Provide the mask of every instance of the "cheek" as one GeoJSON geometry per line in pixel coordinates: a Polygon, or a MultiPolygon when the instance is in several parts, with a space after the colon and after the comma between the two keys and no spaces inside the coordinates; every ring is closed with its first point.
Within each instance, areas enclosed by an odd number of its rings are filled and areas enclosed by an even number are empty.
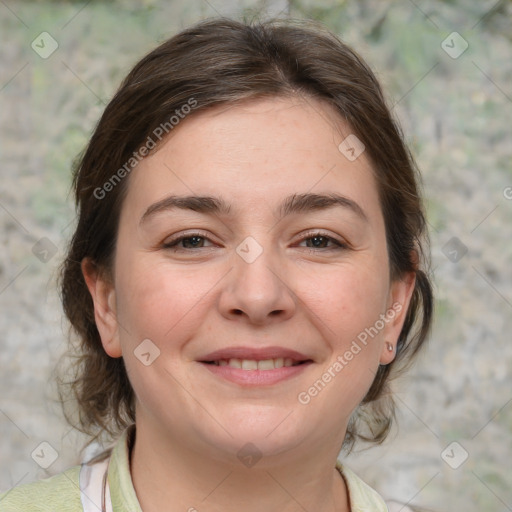
{"type": "MultiPolygon", "coordinates": [[[[165,262],[154,262],[151,258],[143,256],[125,259],[119,267],[116,289],[118,322],[120,326],[120,340],[124,359],[129,378],[141,405],[151,411],[161,408],[161,394],[154,392],[167,386],[171,387],[175,385],[172,375],[178,375],[182,369],[185,348],[190,339],[194,338],[208,311],[212,307],[208,303],[208,293],[218,281],[213,272],[201,272],[196,268],[172,268],[165,262]],[[149,354],[144,360],[144,354],[149,354]]],[[[166,398],[166,403],[170,410],[178,410],[183,399],[182,395],[170,393],[166,398]]]]}
{"type": "Polygon", "coordinates": [[[172,268],[164,262],[154,263],[150,258],[136,257],[131,260],[125,260],[119,270],[116,288],[118,321],[124,329],[124,343],[137,343],[146,338],[150,339],[163,351],[170,340],[175,340],[177,344],[186,337],[193,325],[198,326],[198,318],[202,313],[209,292],[215,285],[216,280],[212,277],[212,273],[201,272],[196,268],[172,268]]]}
{"type": "Polygon", "coordinates": [[[361,261],[360,264],[346,264],[321,268],[313,272],[304,272],[297,282],[297,294],[304,302],[308,309],[311,309],[326,335],[326,339],[330,339],[334,348],[342,350],[355,337],[366,328],[374,324],[386,307],[388,284],[383,272],[379,272],[375,265],[361,261]]]}
{"type": "MultiPolygon", "coordinates": [[[[329,355],[323,362],[314,378],[298,397],[301,404],[313,402],[319,411],[327,409],[338,412],[340,417],[357,406],[364,397],[372,382],[378,368],[381,350],[379,341],[383,333],[370,330],[379,320],[381,314],[385,313],[388,285],[384,272],[379,272],[375,265],[345,265],[330,269],[323,274],[318,272],[312,275],[312,279],[303,281],[303,296],[307,295],[307,306],[313,309],[313,317],[327,342],[329,355]]],[[[340,419],[335,415],[334,422],[340,419]]]]}

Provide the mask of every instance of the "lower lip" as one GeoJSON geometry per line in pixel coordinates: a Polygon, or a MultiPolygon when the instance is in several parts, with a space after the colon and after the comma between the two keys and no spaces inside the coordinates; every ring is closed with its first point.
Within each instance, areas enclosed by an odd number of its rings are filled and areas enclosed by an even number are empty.
{"type": "Polygon", "coordinates": [[[313,363],[307,362],[302,364],[294,366],[277,368],[272,370],[245,370],[228,366],[220,366],[204,363],[200,363],[207,369],[214,374],[229,381],[242,385],[249,386],[259,386],[272,385],[300,374],[313,363]]]}

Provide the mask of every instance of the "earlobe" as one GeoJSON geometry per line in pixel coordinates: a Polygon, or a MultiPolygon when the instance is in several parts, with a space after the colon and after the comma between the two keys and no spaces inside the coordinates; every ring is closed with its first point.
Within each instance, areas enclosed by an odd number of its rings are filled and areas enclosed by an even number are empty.
{"type": "Polygon", "coordinates": [[[110,357],[117,358],[122,356],[122,352],[119,339],[119,331],[118,327],[114,286],[109,279],[100,272],[94,262],[89,258],[83,258],[81,265],[82,272],[88,289],[93,301],[95,321],[105,351],[110,357]]]}
{"type": "Polygon", "coordinates": [[[407,313],[415,287],[416,280],[416,276],[415,272],[409,272],[400,279],[395,280],[391,284],[389,303],[386,315],[388,319],[384,334],[380,360],[380,364],[384,365],[389,364],[395,359],[397,342],[403,327],[407,313]]]}

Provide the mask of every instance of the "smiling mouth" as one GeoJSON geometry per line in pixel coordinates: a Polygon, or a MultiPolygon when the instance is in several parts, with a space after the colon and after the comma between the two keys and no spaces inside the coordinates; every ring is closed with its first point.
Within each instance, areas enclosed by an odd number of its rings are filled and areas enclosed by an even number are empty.
{"type": "Polygon", "coordinates": [[[203,363],[215,366],[228,366],[233,368],[251,371],[252,370],[272,370],[287,367],[297,366],[311,362],[311,360],[297,361],[290,358],[280,358],[260,360],[229,358],[231,359],[223,359],[212,361],[202,361],[203,363]]]}

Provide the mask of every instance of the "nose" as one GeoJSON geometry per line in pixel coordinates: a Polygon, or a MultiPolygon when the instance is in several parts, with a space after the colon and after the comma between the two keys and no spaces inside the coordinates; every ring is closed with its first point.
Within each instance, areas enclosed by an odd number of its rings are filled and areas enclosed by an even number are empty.
{"type": "Polygon", "coordinates": [[[262,325],[283,321],[293,316],[296,306],[296,296],[290,286],[285,264],[275,252],[262,248],[262,252],[253,262],[251,258],[245,258],[242,252],[233,254],[234,268],[229,272],[220,296],[219,305],[222,315],[231,320],[238,318],[242,319],[251,324],[262,325]]]}

